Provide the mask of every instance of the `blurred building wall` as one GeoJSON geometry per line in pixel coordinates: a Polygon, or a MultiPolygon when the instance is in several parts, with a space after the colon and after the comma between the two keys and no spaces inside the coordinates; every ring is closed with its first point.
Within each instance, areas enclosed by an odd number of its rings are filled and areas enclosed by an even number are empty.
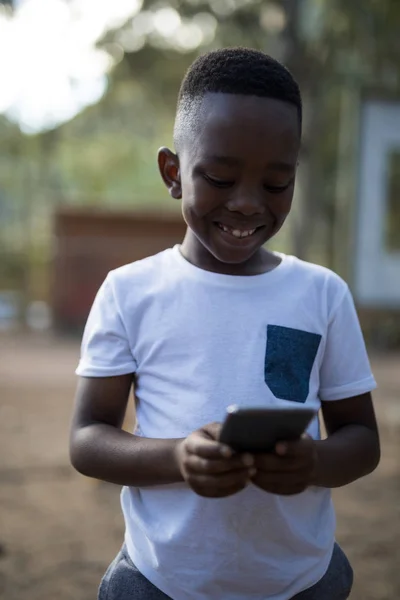
{"type": "Polygon", "coordinates": [[[108,210],[78,209],[69,209],[58,210],[55,216],[55,239],[54,258],[52,268],[51,305],[55,331],[66,333],[81,333],[97,291],[109,271],[118,267],[154,254],[181,242],[185,232],[185,225],[183,219],[177,216],[124,212],[113,212],[108,210]]]}
{"type": "Polygon", "coordinates": [[[365,100],[361,108],[361,142],[359,162],[359,190],[355,240],[354,287],[359,303],[366,307],[375,308],[400,309],[400,141],[400,101],[396,102],[377,100],[365,100]]]}

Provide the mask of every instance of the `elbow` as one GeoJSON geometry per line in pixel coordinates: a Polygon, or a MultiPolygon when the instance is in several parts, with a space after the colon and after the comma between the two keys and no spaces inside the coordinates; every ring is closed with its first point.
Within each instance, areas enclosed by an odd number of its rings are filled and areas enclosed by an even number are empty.
{"type": "Polygon", "coordinates": [[[376,436],[376,443],[375,454],[373,464],[373,471],[376,470],[380,463],[381,459],[381,450],[379,438],[378,433],[376,436]]]}
{"type": "Polygon", "coordinates": [[[373,437],[371,440],[371,444],[370,457],[368,473],[369,474],[375,471],[378,467],[380,463],[381,459],[381,451],[379,435],[377,431],[373,431],[373,437]]]}
{"type": "Polygon", "coordinates": [[[86,471],[82,460],[81,459],[79,452],[76,451],[76,449],[70,446],[69,459],[70,457],[70,463],[75,470],[82,475],[86,475],[86,471]]]}
{"type": "Polygon", "coordinates": [[[88,462],[88,458],[90,454],[87,441],[82,439],[82,431],[73,431],[70,436],[69,447],[69,454],[70,462],[73,468],[79,473],[87,477],[91,477],[90,469],[88,462]]]}
{"type": "Polygon", "coordinates": [[[78,446],[74,442],[70,442],[69,453],[70,462],[73,468],[79,473],[83,475],[87,475],[85,466],[85,462],[80,451],[78,446]]]}

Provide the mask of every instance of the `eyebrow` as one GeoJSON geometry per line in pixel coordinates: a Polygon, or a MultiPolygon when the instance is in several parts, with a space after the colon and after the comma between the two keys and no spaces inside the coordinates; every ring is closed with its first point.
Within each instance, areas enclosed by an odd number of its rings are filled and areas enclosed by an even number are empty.
{"type": "MultiPolygon", "coordinates": [[[[208,162],[213,162],[229,166],[238,166],[242,165],[244,161],[238,158],[227,156],[213,155],[209,155],[203,158],[208,162]]],[[[273,171],[287,173],[292,173],[295,169],[296,165],[282,161],[277,161],[267,165],[266,168],[269,171],[273,171]]]]}
{"type": "Polygon", "coordinates": [[[287,163],[282,161],[278,161],[268,165],[268,170],[286,173],[292,173],[296,167],[296,164],[287,163]]]}
{"type": "Polygon", "coordinates": [[[243,164],[242,160],[237,158],[228,156],[212,155],[208,155],[204,157],[205,161],[210,162],[214,162],[230,166],[237,166],[243,164]]]}

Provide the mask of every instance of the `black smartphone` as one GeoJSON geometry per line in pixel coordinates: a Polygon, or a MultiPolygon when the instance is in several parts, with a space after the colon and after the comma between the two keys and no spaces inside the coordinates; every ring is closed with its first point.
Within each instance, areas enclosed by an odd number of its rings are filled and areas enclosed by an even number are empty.
{"type": "Polygon", "coordinates": [[[237,406],[230,406],[220,432],[220,442],[231,447],[236,452],[264,453],[273,451],[277,441],[291,441],[299,439],[318,412],[313,409],[304,406],[283,408],[277,407],[255,408],[244,408],[237,406]]]}

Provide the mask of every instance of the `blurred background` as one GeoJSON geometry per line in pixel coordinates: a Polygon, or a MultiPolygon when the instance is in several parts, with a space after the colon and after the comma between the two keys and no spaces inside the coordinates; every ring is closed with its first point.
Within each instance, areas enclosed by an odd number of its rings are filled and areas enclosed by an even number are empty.
{"type": "Polygon", "coordinates": [[[379,387],[375,397],[382,435],[383,459],[379,470],[371,476],[335,493],[338,516],[338,536],[357,570],[352,600],[387,600],[400,597],[400,400],[400,91],[400,3],[396,0],[117,0],[0,0],[0,598],[6,600],[95,600],[99,579],[121,544],[123,532],[117,487],[83,479],[68,464],[67,441],[81,333],[94,295],[109,269],[151,254],[181,241],[184,230],[179,207],[165,192],[156,168],[157,147],[171,144],[176,97],[184,71],[199,53],[217,47],[243,45],[262,49],[286,63],[301,84],[305,109],[304,137],[294,209],[286,227],[273,243],[275,248],[330,267],[346,279],[353,291],[379,387]]]}

